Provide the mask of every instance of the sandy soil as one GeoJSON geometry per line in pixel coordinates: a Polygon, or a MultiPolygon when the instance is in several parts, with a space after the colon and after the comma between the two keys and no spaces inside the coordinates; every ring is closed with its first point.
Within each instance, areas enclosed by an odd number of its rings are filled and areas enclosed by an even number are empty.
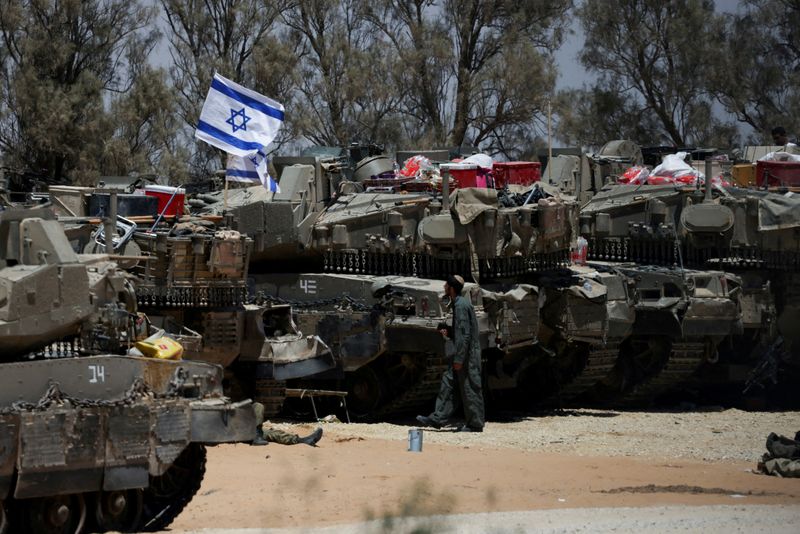
{"type": "MultiPolygon", "coordinates": [[[[735,410],[685,413],[625,413],[582,410],[556,416],[523,418],[489,423],[482,435],[425,430],[422,453],[407,452],[408,426],[384,423],[371,425],[324,424],[325,434],[318,447],[269,445],[263,447],[228,445],[209,448],[207,473],[200,492],[172,526],[172,531],[205,528],[304,527],[333,525],[391,516],[536,510],[560,508],[727,505],[800,505],[800,479],[781,479],[752,473],[764,449],[765,438],[770,431],[792,436],[800,427],[800,412],[752,414],[735,410]]],[[[305,434],[313,426],[276,423],[279,427],[305,434]]]]}

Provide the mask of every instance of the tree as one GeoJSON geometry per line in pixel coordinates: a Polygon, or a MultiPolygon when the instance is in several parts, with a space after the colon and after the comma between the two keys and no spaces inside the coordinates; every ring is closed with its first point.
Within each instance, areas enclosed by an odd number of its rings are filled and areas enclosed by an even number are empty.
{"type": "Polygon", "coordinates": [[[101,162],[103,174],[112,175],[123,175],[133,171],[141,173],[152,172],[170,177],[174,182],[183,183],[188,179],[187,161],[190,157],[185,145],[177,134],[176,124],[180,119],[177,112],[175,91],[168,85],[166,71],[144,64],[127,94],[111,103],[110,115],[114,132],[113,137],[105,142],[101,162]]]}
{"type": "Polygon", "coordinates": [[[95,175],[99,173],[106,142],[114,134],[114,123],[106,108],[107,103],[126,93],[135,81],[136,70],[130,60],[144,57],[155,42],[156,34],[149,25],[153,11],[136,1],[120,0],[94,1],[66,0],[59,1],[30,0],[0,3],[0,32],[2,36],[2,102],[0,106],[0,144],[5,164],[44,172],[51,180],[61,180],[70,175],[95,175]]]}
{"type": "Polygon", "coordinates": [[[678,0],[667,2],[655,0],[587,0],[577,12],[587,39],[579,59],[589,71],[600,75],[594,90],[595,95],[612,92],[620,93],[620,113],[625,116],[650,114],[658,120],[660,137],[649,141],[668,142],[680,147],[690,143],[707,143],[711,134],[722,125],[712,112],[712,96],[709,90],[706,65],[713,63],[719,54],[717,46],[722,20],[714,11],[714,3],[709,0],[678,0]]]}
{"type": "Polygon", "coordinates": [[[300,72],[298,89],[299,101],[296,109],[301,123],[300,130],[307,139],[321,145],[340,145],[355,141],[390,142],[398,134],[385,128],[385,122],[392,119],[403,88],[390,83],[395,64],[394,57],[383,43],[375,38],[373,29],[367,25],[363,15],[364,0],[297,0],[292,7],[284,12],[282,19],[291,32],[291,38],[299,44],[299,64],[300,72]]]}
{"type": "Polygon", "coordinates": [[[365,4],[365,16],[370,23],[379,30],[398,58],[397,68],[391,72],[391,83],[396,88],[404,88],[403,97],[399,105],[403,118],[404,137],[411,143],[418,143],[422,146],[441,146],[446,143],[449,132],[447,108],[448,92],[454,59],[452,43],[445,20],[439,15],[440,8],[435,0],[381,0],[365,4]]]}
{"type": "Polygon", "coordinates": [[[771,144],[770,129],[779,124],[796,133],[800,131],[800,29],[800,0],[746,0],[742,12],[728,17],[725,26],[724,54],[713,70],[712,88],[719,101],[741,121],[751,126],[757,133],[755,141],[771,144]]]}
{"type": "Polygon", "coordinates": [[[509,154],[515,152],[541,112],[547,95],[551,93],[556,78],[551,53],[560,45],[570,0],[527,1],[489,0],[381,0],[370,4],[367,15],[372,24],[378,28],[396,52],[403,65],[395,84],[407,88],[401,107],[406,131],[412,141],[427,145],[461,145],[466,143],[480,145],[488,151],[509,154]]]}
{"type": "MultiPolygon", "coordinates": [[[[193,144],[192,137],[201,109],[215,72],[279,101],[288,108],[294,81],[294,65],[298,58],[292,44],[280,36],[277,21],[282,10],[288,6],[285,0],[161,0],[169,29],[168,40],[174,65],[171,72],[186,141],[193,144]]],[[[194,162],[197,171],[215,169],[224,164],[221,152],[203,143],[195,143],[194,162]]],[[[287,120],[275,144],[279,146],[292,138],[292,115],[287,113],[287,120]]]]}
{"type": "Polygon", "coordinates": [[[554,103],[554,109],[559,118],[556,130],[557,135],[567,146],[577,146],[598,149],[611,139],[628,139],[646,143],[659,137],[659,124],[654,115],[648,110],[636,105],[634,100],[627,97],[620,88],[614,86],[602,87],[596,86],[585,86],[580,89],[568,89],[559,92],[554,103]]]}

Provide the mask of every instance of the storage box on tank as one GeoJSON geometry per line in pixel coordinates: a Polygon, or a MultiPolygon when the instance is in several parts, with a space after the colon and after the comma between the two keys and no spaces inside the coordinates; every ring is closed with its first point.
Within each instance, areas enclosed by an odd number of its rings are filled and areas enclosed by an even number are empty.
{"type": "Polygon", "coordinates": [[[459,188],[466,188],[473,187],[486,188],[491,186],[492,182],[491,174],[486,170],[481,168],[474,164],[448,164],[447,169],[459,188]]]}
{"type": "Polygon", "coordinates": [[[745,163],[743,164],[735,164],[732,168],[731,173],[733,181],[737,186],[744,187],[750,187],[756,185],[756,165],[752,163],[745,163]]]}
{"type": "Polygon", "coordinates": [[[541,163],[535,162],[516,161],[514,162],[496,162],[493,166],[493,175],[496,189],[501,189],[508,185],[515,185],[528,186],[541,180],[541,163]]]}
{"type": "Polygon", "coordinates": [[[763,187],[800,187],[800,162],[790,161],[758,161],[756,167],[756,182],[758,186],[763,187]]]}
{"type": "MultiPolygon", "coordinates": [[[[141,216],[154,216],[158,213],[156,209],[158,203],[156,198],[139,194],[116,194],[117,210],[117,215],[124,217],[141,216]]],[[[92,193],[89,200],[88,215],[94,217],[103,217],[109,214],[109,193],[92,193]]]]}
{"type": "Polygon", "coordinates": [[[164,213],[165,216],[169,216],[182,215],[184,210],[185,190],[186,189],[160,185],[147,185],[145,188],[145,195],[156,198],[158,202],[157,209],[158,214],[164,213]]]}
{"type": "Polygon", "coordinates": [[[89,187],[61,186],[51,185],[49,188],[49,198],[54,207],[55,213],[60,216],[83,217],[88,215],[89,199],[94,188],[89,187]]]}

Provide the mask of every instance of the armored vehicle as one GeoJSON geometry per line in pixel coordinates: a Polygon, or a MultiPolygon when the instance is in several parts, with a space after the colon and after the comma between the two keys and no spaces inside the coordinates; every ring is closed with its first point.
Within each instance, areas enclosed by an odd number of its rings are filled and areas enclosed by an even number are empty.
{"type": "Polygon", "coordinates": [[[245,199],[231,210],[238,230],[252,238],[254,242],[251,271],[257,273],[324,272],[351,274],[395,275],[440,278],[449,274],[461,274],[474,278],[509,277],[566,264],[571,243],[574,239],[573,222],[577,220],[577,204],[539,190],[511,207],[501,204],[496,191],[470,188],[457,191],[450,197],[445,179],[443,193],[429,192],[355,192],[363,189],[359,183],[348,181],[331,162],[317,158],[275,157],[274,164],[280,174],[281,192],[268,197],[245,199]]]}
{"type": "MultiPolygon", "coordinates": [[[[395,184],[372,158],[356,167],[379,170],[382,187],[371,187],[360,171],[349,181],[333,162],[320,158],[274,158],[281,177],[281,194],[243,192],[229,208],[236,229],[254,240],[249,272],[260,304],[289,306],[300,331],[317,336],[329,346],[338,364],[327,372],[288,382],[303,387],[348,390],[350,407],[360,415],[384,416],[417,407],[433,399],[449,344],[439,336],[436,326],[450,314],[442,298],[441,280],[456,273],[477,284],[468,287],[479,316],[488,390],[499,398],[508,396],[531,406],[590,403],[625,405],[645,404],[678,386],[705,387],[711,375],[745,373],[752,369],[760,349],[769,344],[777,317],[792,317],[792,301],[775,294],[768,277],[733,267],[733,253],[722,259],[709,255],[733,231],[733,216],[713,205],[730,203],[737,193],[720,193],[712,198],[673,186],[617,186],[607,177],[643,160],[641,151],[632,143],[619,140],[586,157],[587,174],[554,184],[563,189],[578,185],[587,204],[580,212],[574,199],[542,183],[521,192],[466,187],[450,193],[451,181],[445,178],[424,191],[395,184]],[[577,235],[587,240],[590,265],[570,265],[568,253],[578,248],[577,235]]],[[[785,220],[787,209],[775,198],[767,211],[785,220]]],[[[780,244],[792,239],[792,230],[779,234],[758,234],[780,244]]],[[[784,272],[779,281],[791,294],[792,285],[784,272]]],[[[741,233],[753,225],[741,222],[741,233]]]]}
{"type": "Polygon", "coordinates": [[[782,353],[788,377],[797,372],[799,362],[797,338],[798,296],[800,285],[800,197],[792,193],[714,186],[705,188],[669,184],[665,185],[617,185],[604,188],[582,208],[580,219],[580,232],[588,240],[589,258],[605,262],[632,262],[669,268],[688,280],[690,269],[724,272],[728,292],[736,297],[742,327],[722,341],[714,358],[721,358],[712,371],[707,368],[707,382],[731,382],[741,385],[761,359],[775,356],[767,348],[774,344],[777,335],[784,341],[782,353]]]}
{"type": "Polygon", "coordinates": [[[136,299],[127,276],[105,255],[76,255],[57,219],[48,210],[8,209],[0,213],[0,337],[2,377],[0,404],[0,532],[54,532],[63,533],[153,530],[164,529],[190,501],[203,479],[207,444],[253,440],[255,432],[255,417],[250,402],[233,404],[222,395],[222,368],[207,363],[158,359],[125,355],[137,338],[141,318],[136,313],[136,299]]]}
{"type": "Polygon", "coordinates": [[[351,412],[382,416],[418,408],[435,397],[448,348],[437,327],[450,314],[443,302],[443,281],[449,274],[460,274],[481,284],[468,287],[479,317],[490,388],[499,392],[522,389],[525,397],[539,400],[556,395],[553,384],[575,382],[563,398],[572,397],[591,387],[614,366],[618,344],[627,336],[633,321],[631,298],[625,276],[616,273],[580,272],[566,269],[577,222],[577,204],[545,186],[514,194],[470,187],[448,194],[449,180],[442,180],[444,192],[346,192],[363,189],[340,178],[324,161],[299,158],[275,158],[276,167],[282,169],[280,194],[236,205],[232,210],[237,229],[254,239],[254,252],[249,271],[262,302],[290,304],[301,331],[318,335],[341,362],[336,372],[302,381],[303,387],[346,388],[351,412]],[[557,380],[542,380],[543,375],[556,373],[557,380]],[[374,285],[390,288],[372,293],[374,285]]]}
{"type": "Polygon", "coordinates": [[[183,358],[219,364],[226,369],[225,392],[235,400],[253,398],[265,405],[265,415],[274,415],[280,410],[284,400],[285,380],[327,371],[337,365],[329,349],[318,336],[305,334],[295,326],[290,306],[274,303],[258,305],[251,302],[247,280],[252,241],[238,232],[202,219],[180,222],[171,228],[133,233],[133,241],[146,259],[131,267],[139,306],[152,320],[182,341],[197,333],[200,338],[188,348],[183,358]]]}

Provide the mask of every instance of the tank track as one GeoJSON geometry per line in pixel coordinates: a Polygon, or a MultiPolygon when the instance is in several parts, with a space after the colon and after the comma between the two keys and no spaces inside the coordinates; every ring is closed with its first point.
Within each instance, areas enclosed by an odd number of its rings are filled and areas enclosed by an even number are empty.
{"type": "Polygon", "coordinates": [[[739,246],[717,249],[691,247],[678,243],[672,238],[601,238],[589,238],[588,260],[633,262],[644,265],[651,264],[670,266],[683,264],[685,267],[702,268],[714,265],[718,268],[730,269],[743,268],[756,268],[780,271],[800,271],[800,253],[793,251],[766,251],[754,246],[745,247],[739,246]]]}
{"type": "Polygon", "coordinates": [[[180,514],[200,488],[206,469],[206,450],[203,445],[191,443],[163,475],[156,477],[151,477],[150,484],[144,492],[142,523],[142,531],[153,532],[163,530],[180,514]]]}
{"type": "Polygon", "coordinates": [[[611,403],[615,406],[624,407],[640,406],[646,404],[659,395],[666,392],[670,389],[684,383],[695,373],[705,360],[705,343],[701,341],[675,341],[673,345],[668,359],[662,367],[654,374],[635,385],[631,391],[611,403]]]}
{"type": "MultiPolygon", "coordinates": [[[[460,275],[471,278],[471,269],[469,261],[465,258],[457,259],[444,259],[421,253],[372,253],[353,251],[328,251],[324,258],[324,272],[350,274],[393,275],[410,276],[424,278],[443,279],[451,275],[460,275]]],[[[482,279],[497,278],[530,273],[562,267],[569,263],[569,251],[564,250],[548,253],[537,253],[524,257],[494,258],[479,260],[479,272],[482,279]]]]}
{"type": "Polygon", "coordinates": [[[597,345],[590,348],[586,362],[582,369],[569,383],[564,385],[558,393],[562,402],[568,402],[573,400],[590,389],[608,374],[613,368],[618,358],[620,345],[617,341],[603,345],[597,345]]]}
{"type": "Polygon", "coordinates": [[[264,405],[264,417],[273,417],[279,414],[283,407],[286,396],[286,381],[282,381],[271,379],[256,379],[254,400],[264,405]]]}
{"type": "Polygon", "coordinates": [[[442,374],[446,371],[449,364],[449,358],[444,356],[438,357],[429,356],[426,360],[426,367],[415,384],[404,391],[398,396],[379,408],[377,416],[391,416],[409,412],[415,409],[424,407],[436,397],[440,387],[442,374]]]}

